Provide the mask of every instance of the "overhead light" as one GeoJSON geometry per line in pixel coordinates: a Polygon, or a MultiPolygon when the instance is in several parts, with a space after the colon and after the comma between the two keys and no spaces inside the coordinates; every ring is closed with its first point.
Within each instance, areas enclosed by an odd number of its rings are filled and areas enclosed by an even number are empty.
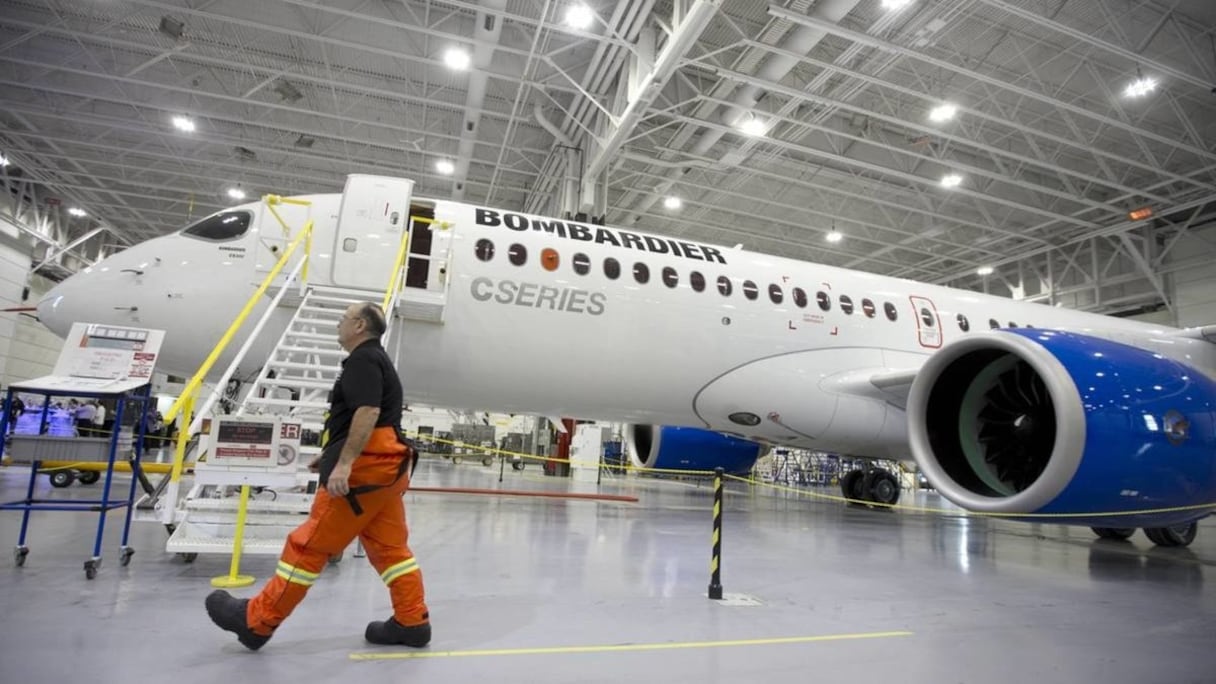
{"type": "Polygon", "coordinates": [[[679,210],[682,206],[682,199],[676,196],[669,196],[664,199],[664,208],[671,210],[679,210]]]}
{"type": "Polygon", "coordinates": [[[912,0],[882,0],[881,5],[883,9],[890,10],[897,10],[911,4],[912,0]]]}
{"type": "Polygon", "coordinates": [[[951,173],[942,177],[940,182],[942,187],[949,188],[954,188],[961,184],[963,180],[963,176],[955,173],[951,173]]]}
{"type": "Polygon", "coordinates": [[[246,193],[241,188],[237,187],[232,187],[227,190],[227,194],[230,198],[238,200],[242,200],[246,198],[246,193]]]}
{"type": "Polygon", "coordinates": [[[5,155],[1,154],[0,155],[0,167],[3,167],[9,165],[9,160],[5,155]]]}
{"type": "Polygon", "coordinates": [[[464,49],[452,47],[447,49],[444,53],[443,58],[445,65],[454,70],[463,71],[469,68],[471,60],[469,53],[464,49]]]}
{"type": "Polygon", "coordinates": [[[1150,77],[1141,77],[1129,84],[1126,88],[1124,92],[1125,97],[1137,98],[1147,95],[1156,89],[1158,84],[1156,80],[1150,77]]]}
{"type": "Polygon", "coordinates": [[[195,125],[192,119],[185,116],[174,116],[172,119],[173,126],[179,130],[186,132],[193,132],[195,129],[195,125]]]}
{"type": "Polygon", "coordinates": [[[173,18],[166,15],[161,18],[158,28],[160,32],[173,38],[178,41],[183,37],[184,31],[184,22],[173,18]]]}
{"type": "Polygon", "coordinates": [[[990,275],[994,272],[994,268],[991,266],[981,266],[976,271],[977,275],[984,276],[990,275]]]}
{"type": "Polygon", "coordinates": [[[78,217],[83,217],[87,215],[87,212],[77,207],[73,207],[68,209],[68,213],[73,216],[78,217]]]}
{"type": "Polygon", "coordinates": [[[833,229],[825,235],[825,239],[830,243],[838,243],[842,241],[844,236],[838,230],[833,229]]]}
{"type": "Polygon", "coordinates": [[[443,160],[438,160],[435,165],[435,168],[438,173],[445,175],[450,175],[454,173],[455,167],[451,161],[445,159],[443,160]]]}
{"type": "Polygon", "coordinates": [[[929,119],[933,122],[944,122],[953,119],[957,112],[957,106],[948,102],[937,106],[932,109],[929,114],[929,119]]]}
{"type": "Polygon", "coordinates": [[[583,4],[579,3],[571,6],[567,9],[565,16],[565,23],[569,26],[576,29],[583,30],[589,28],[593,23],[595,16],[591,9],[583,4]]]}
{"type": "Polygon", "coordinates": [[[1139,221],[1152,217],[1154,212],[1151,206],[1145,206],[1133,210],[1128,213],[1128,219],[1131,221],[1139,221]]]}
{"type": "Polygon", "coordinates": [[[744,133],[750,136],[764,136],[767,126],[765,122],[753,115],[743,120],[739,125],[740,130],[744,133]]]}

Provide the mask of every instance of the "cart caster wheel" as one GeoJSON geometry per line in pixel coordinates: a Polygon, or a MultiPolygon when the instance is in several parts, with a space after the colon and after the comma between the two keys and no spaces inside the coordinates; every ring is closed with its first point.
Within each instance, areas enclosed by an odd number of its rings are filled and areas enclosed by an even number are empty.
{"type": "Polygon", "coordinates": [[[120,565],[123,567],[127,567],[129,564],[131,558],[135,552],[133,548],[126,547],[122,549],[120,560],[120,565]]]}
{"type": "Polygon", "coordinates": [[[450,461],[454,464],[458,464],[462,461],[461,457],[457,456],[453,456],[450,461]]]}
{"type": "Polygon", "coordinates": [[[518,471],[523,471],[525,467],[525,463],[521,461],[512,463],[512,469],[518,471]]]}
{"type": "Polygon", "coordinates": [[[84,471],[79,474],[78,477],[80,483],[86,485],[95,484],[100,478],[101,473],[94,471],[84,471]]]}
{"type": "Polygon", "coordinates": [[[29,553],[29,547],[19,546],[14,549],[14,559],[16,567],[24,567],[25,560],[29,553]]]}
{"type": "Polygon", "coordinates": [[[188,552],[186,553],[179,553],[175,555],[180,558],[187,564],[192,563],[197,559],[198,553],[196,552],[188,552]]]}
{"type": "Polygon", "coordinates": [[[493,463],[493,459],[489,457],[482,459],[482,464],[485,466],[491,466],[493,463]]]}
{"type": "Polygon", "coordinates": [[[90,580],[94,579],[96,577],[97,571],[100,565],[100,559],[90,559],[84,563],[84,569],[86,574],[86,578],[90,580]]]}
{"type": "Polygon", "coordinates": [[[58,488],[64,488],[70,486],[75,479],[73,472],[69,470],[57,470],[49,474],[49,479],[52,486],[58,488]]]}

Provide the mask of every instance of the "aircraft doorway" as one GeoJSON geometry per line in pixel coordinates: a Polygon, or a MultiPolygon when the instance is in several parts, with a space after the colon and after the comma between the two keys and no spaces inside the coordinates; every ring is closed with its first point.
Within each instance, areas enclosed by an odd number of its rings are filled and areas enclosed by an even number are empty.
{"type": "Polygon", "coordinates": [[[910,296],[918,331],[918,342],[922,347],[931,348],[941,348],[943,341],[940,320],[933,302],[927,298],[918,296],[910,296]]]}
{"type": "Polygon", "coordinates": [[[388,286],[408,221],[408,213],[414,180],[357,174],[348,177],[341,201],[333,251],[332,281],[339,286],[382,291],[388,286]]]}

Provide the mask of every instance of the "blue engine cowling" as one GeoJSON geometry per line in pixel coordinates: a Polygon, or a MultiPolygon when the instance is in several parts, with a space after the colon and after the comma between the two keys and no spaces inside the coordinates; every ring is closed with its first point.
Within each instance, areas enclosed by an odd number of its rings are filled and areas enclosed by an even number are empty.
{"type": "Polygon", "coordinates": [[[1001,514],[1061,514],[1038,521],[1110,527],[1161,527],[1182,524],[1210,514],[1216,501],[1216,381],[1201,372],[1156,353],[1093,336],[1034,329],[1011,329],[964,338],[933,355],[919,372],[907,399],[909,434],[912,453],[930,481],[951,501],[969,510],[1001,514]]]}
{"type": "Polygon", "coordinates": [[[629,425],[626,437],[633,466],[645,469],[666,470],[688,470],[711,471],[720,466],[728,473],[739,474],[748,473],[761,454],[763,447],[754,442],[704,429],[680,427],[641,425],[629,425]]]}

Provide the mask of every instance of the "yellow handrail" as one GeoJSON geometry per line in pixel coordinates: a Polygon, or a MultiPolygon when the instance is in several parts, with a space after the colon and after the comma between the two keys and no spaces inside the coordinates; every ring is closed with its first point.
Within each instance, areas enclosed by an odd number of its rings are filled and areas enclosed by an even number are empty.
{"type": "MultiPolygon", "coordinates": [[[[246,303],[241,311],[215,346],[210,354],[186,385],[178,399],[164,416],[166,422],[171,421],[182,407],[186,397],[193,394],[201,385],[204,378],[274,280],[302,241],[310,238],[313,227],[313,220],[309,219],[300,235],[291,242],[279,260],[246,303]]],[[[307,252],[303,258],[309,259],[307,252]]]]}
{"type": "MultiPolygon", "coordinates": [[[[390,280],[382,300],[381,310],[388,314],[388,308],[395,288],[400,289],[402,283],[399,277],[408,257],[408,245],[411,232],[407,229],[403,235],[390,280]]],[[[448,222],[421,216],[411,216],[410,221],[414,223],[436,224],[442,229],[447,229],[452,225],[448,222]]]]}

